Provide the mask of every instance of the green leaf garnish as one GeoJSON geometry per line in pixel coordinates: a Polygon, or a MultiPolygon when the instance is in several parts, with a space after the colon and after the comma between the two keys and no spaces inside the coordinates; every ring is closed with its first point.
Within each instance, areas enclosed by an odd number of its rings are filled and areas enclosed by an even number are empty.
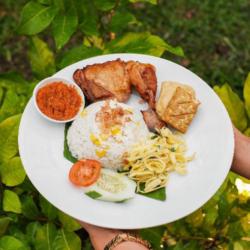
{"type": "Polygon", "coordinates": [[[97,199],[102,196],[101,194],[95,191],[91,191],[84,193],[91,198],[96,199],[97,199]]]}
{"type": "Polygon", "coordinates": [[[67,123],[65,124],[64,135],[64,151],[63,153],[65,158],[73,163],[74,163],[78,160],[76,158],[72,156],[71,151],[70,153],[69,148],[67,142],[67,136],[68,130],[71,124],[72,123],[67,123]]]}
{"type": "MultiPolygon", "coordinates": [[[[166,199],[166,188],[164,187],[161,188],[156,190],[149,193],[145,193],[137,192],[138,194],[146,196],[146,197],[158,200],[165,201],[166,199]]],[[[143,190],[145,185],[146,184],[142,183],[140,185],[140,189],[143,190]]]]}

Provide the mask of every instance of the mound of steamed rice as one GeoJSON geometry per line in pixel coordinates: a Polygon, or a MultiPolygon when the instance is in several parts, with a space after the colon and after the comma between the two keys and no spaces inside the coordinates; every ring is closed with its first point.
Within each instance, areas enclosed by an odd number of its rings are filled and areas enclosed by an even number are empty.
{"type": "Polygon", "coordinates": [[[125,110],[130,112],[126,114],[126,121],[120,126],[109,129],[109,133],[104,133],[96,116],[99,111],[103,112],[102,107],[107,104],[107,101],[101,101],[89,105],[74,121],[68,131],[67,138],[69,149],[73,156],[78,159],[85,158],[94,159],[100,161],[103,167],[114,169],[121,169],[123,165],[123,154],[128,151],[132,145],[147,137],[149,132],[140,112],[125,104],[114,101],[109,101],[110,108],[115,108],[120,107],[125,110]]]}

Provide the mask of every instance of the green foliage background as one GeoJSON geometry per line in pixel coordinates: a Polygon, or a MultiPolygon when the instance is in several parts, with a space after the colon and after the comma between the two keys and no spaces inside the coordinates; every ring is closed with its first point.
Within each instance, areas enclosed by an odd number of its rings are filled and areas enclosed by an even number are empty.
{"type": "MultiPolygon", "coordinates": [[[[73,219],[56,209],[39,194],[26,176],[18,152],[17,137],[21,114],[32,93],[33,88],[39,80],[76,61],[93,56],[107,53],[126,52],[143,53],[171,59],[188,67],[203,77],[214,89],[224,103],[235,126],[250,137],[250,75],[247,76],[250,60],[250,37],[249,22],[250,4],[248,0],[232,1],[221,0],[213,1],[180,0],[171,1],[139,0],[45,0],[21,1],[8,0],[0,3],[0,57],[1,61],[0,88],[0,222],[0,250],[44,249],[61,250],[68,249],[73,250],[92,249],[87,235],[73,219]],[[181,46],[171,46],[166,40],[181,46]]],[[[230,173],[222,186],[212,199],[194,213],[178,221],[160,227],[141,230],[140,234],[152,243],[155,249],[232,249],[239,250],[250,249],[250,200],[246,193],[239,193],[235,184],[236,174],[230,173]]]]}

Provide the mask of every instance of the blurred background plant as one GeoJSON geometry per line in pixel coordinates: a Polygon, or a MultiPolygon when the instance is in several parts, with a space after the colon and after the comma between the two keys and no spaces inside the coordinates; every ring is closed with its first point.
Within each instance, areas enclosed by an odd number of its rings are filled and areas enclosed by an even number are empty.
{"type": "MultiPolygon", "coordinates": [[[[246,0],[233,1],[221,0],[214,1],[180,0],[173,1],[157,0],[43,0],[30,1],[25,0],[0,0],[0,146],[0,249],[9,250],[37,249],[36,250],[92,249],[87,235],[73,219],[56,209],[39,194],[26,176],[19,156],[17,143],[18,127],[22,111],[30,97],[34,86],[41,79],[72,63],[85,58],[106,53],[126,52],[145,53],[169,59],[181,64],[195,72],[211,85],[224,103],[235,126],[250,137],[250,74],[245,81],[250,63],[250,33],[249,24],[250,2],[246,0]]],[[[204,206],[192,214],[178,221],[159,227],[141,230],[140,234],[152,243],[155,249],[226,249],[240,250],[250,249],[250,194],[249,181],[232,173],[230,173],[220,189],[204,206]]]]}

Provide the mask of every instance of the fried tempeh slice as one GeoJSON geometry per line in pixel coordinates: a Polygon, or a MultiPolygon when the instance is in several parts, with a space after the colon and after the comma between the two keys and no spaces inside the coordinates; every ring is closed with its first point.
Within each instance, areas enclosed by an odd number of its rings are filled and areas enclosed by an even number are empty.
{"type": "Polygon", "coordinates": [[[184,134],[186,132],[196,113],[200,102],[196,99],[194,90],[189,86],[181,84],[174,82],[163,82],[161,88],[159,100],[157,101],[156,108],[157,113],[163,121],[170,125],[184,134]]]}
{"type": "Polygon", "coordinates": [[[154,66],[150,64],[146,64],[138,62],[132,61],[128,61],[126,66],[130,79],[131,84],[134,85],[137,91],[144,100],[148,102],[149,106],[153,109],[155,109],[155,99],[157,87],[157,79],[154,66]]]}
{"type": "Polygon", "coordinates": [[[75,81],[81,88],[86,96],[90,101],[94,101],[102,99],[111,98],[116,98],[118,101],[123,102],[127,101],[130,96],[131,92],[131,87],[128,73],[126,69],[126,63],[118,59],[116,60],[97,64],[89,65],[83,68],[84,69],[79,69],[74,72],[73,77],[75,81]]]}

